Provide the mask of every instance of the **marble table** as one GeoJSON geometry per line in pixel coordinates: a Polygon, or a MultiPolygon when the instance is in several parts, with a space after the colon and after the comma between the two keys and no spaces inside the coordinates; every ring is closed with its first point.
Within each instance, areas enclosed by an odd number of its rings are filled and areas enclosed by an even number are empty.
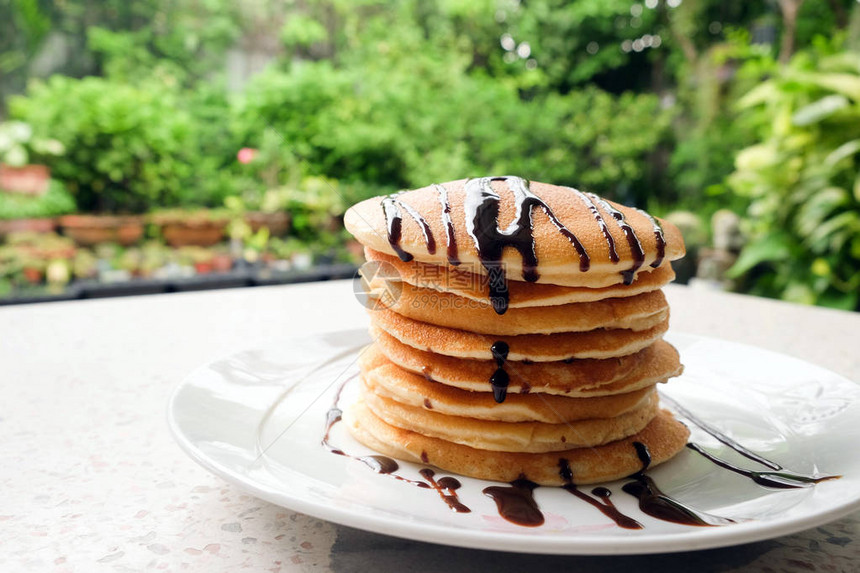
{"type": "MultiPolygon", "coordinates": [[[[860,513],[799,534],[735,547],[677,554],[621,557],[568,557],[514,554],[447,547],[399,539],[332,524],[261,501],[203,470],[182,452],[169,435],[164,413],[172,389],[195,367],[229,353],[266,344],[286,333],[329,331],[366,325],[366,314],[353,297],[350,280],[298,285],[0,308],[0,571],[240,571],[497,571],[718,571],[807,572],[860,570],[860,513]]],[[[769,300],[672,286],[665,290],[672,306],[672,329],[732,339],[787,353],[825,366],[853,380],[860,381],[860,314],[797,306],[769,300]]]]}

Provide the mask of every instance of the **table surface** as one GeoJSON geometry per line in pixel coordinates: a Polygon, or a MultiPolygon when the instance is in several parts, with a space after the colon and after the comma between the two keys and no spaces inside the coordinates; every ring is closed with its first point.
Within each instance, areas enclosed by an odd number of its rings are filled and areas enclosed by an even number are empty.
{"type": "MultiPolygon", "coordinates": [[[[446,547],[388,537],[326,522],[259,500],[200,468],[171,440],[166,422],[166,402],[177,384],[195,367],[242,349],[264,346],[291,333],[328,331],[365,326],[368,318],[353,296],[350,281],[0,308],[0,452],[0,571],[260,570],[271,571],[460,571],[568,570],[595,572],[622,570],[655,571],[860,571],[860,513],[799,534],[730,548],[642,557],[575,557],[524,555],[446,547]]],[[[672,330],[726,338],[779,351],[825,366],[853,380],[860,381],[860,314],[799,306],[757,298],[671,286],[665,290],[672,307],[672,330]]]]}

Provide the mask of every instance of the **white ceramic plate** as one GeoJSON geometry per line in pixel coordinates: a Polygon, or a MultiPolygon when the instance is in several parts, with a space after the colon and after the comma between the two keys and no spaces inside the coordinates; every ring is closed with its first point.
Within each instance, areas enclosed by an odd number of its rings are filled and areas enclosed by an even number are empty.
{"type": "MultiPolygon", "coordinates": [[[[718,527],[691,527],[653,519],[639,511],[636,499],[621,491],[621,481],[608,484],[619,510],[646,525],[642,530],[621,529],[594,508],[559,488],[538,487],[534,496],[547,520],[541,527],[527,528],[502,520],[493,501],[481,493],[489,482],[462,477],[459,497],[472,513],[453,513],[434,490],[422,489],[373,472],[360,462],[328,452],[321,446],[326,414],[341,383],[357,372],[356,357],[369,338],[362,330],[285,341],[268,349],[246,351],[206,365],[191,375],[176,389],[167,411],[172,432],[184,451],[207,469],[259,497],[288,508],[334,522],[409,539],[482,549],[554,554],[619,554],[667,552],[726,546],[785,535],[830,521],[860,507],[860,460],[855,451],[860,439],[860,386],[822,368],[782,355],[735,343],[677,334],[667,337],[679,349],[686,368],[684,375],[661,387],[662,392],[748,448],[798,473],[840,474],[844,477],[802,489],[778,490],[763,488],[746,478],[718,468],[694,452],[686,449],[671,461],[648,472],[666,493],[694,508],[737,520],[737,524],[718,527]]],[[[740,456],[694,426],[692,440],[724,458],[750,469],[766,469],[740,456]]],[[[332,444],[356,455],[372,453],[350,437],[342,424],[335,425],[331,435],[332,444]]],[[[402,462],[398,474],[420,481],[419,466],[402,462]]],[[[348,382],[341,397],[341,406],[355,397],[355,383],[348,382]]]]}

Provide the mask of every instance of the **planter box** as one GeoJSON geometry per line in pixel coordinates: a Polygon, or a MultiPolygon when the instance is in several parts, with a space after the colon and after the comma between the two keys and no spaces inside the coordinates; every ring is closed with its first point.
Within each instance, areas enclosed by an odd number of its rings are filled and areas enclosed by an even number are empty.
{"type": "Polygon", "coordinates": [[[291,221],[288,213],[284,212],[269,213],[259,212],[250,212],[245,215],[245,220],[255,233],[264,227],[268,228],[271,236],[280,237],[286,235],[289,230],[291,221]]]}
{"type": "Polygon", "coordinates": [[[33,195],[43,195],[48,189],[50,181],[50,170],[47,166],[41,165],[27,165],[20,167],[14,167],[0,163],[0,189],[7,192],[18,193],[33,195]]]}
{"type": "Polygon", "coordinates": [[[4,237],[11,233],[20,232],[26,232],[47,233],[55,231],[57,227],[57,223],[55,219],[51,218],[40,218],[36,219],[22,219],[0,220],[0,238],[4,237]]]}
{"type": "Polygon", "coordinates": [[[193,246],[208,247],[215,245],[222,241],[225,235],[225,231],[228,221],[187,221],[165,222],[162,226],[162,232],[165,240],[170,246],[175,247],[193,246]]]}
{"type": "Polygon", "coordinates": [[[89,246],[101,243],[112,242],[127,246],[137,243],[143,236],[144,230],[143,218],[133,216],[67,215],[59,218],[60,226],[64,234],[80,245],[89,246]]]}

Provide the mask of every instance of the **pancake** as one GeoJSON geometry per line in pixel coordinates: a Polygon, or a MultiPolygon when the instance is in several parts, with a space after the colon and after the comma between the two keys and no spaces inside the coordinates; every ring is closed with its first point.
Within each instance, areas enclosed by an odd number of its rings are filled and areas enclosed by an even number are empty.
{"type": "Polygon", "coordinates": [[[362,201],[345,214],[345,226],[364,247],[372,266],[363,267],[362,284],[369,293],[372,343],[360,356],[360,398],[342,416],[351,434],[380,453],[479,478],[508,481],[523,477],[545,485],[562,485],[568,477],[559,470],[569,463],[575,483],[592,483],[624,477],[642,469],[641,444],[649,448],[653,464],[661,463],[683,449],[690,432],[666,411],[660,411],[656,385],[682,372],[677,351],[661,339],[668,328],[669,309],[661,288],[675,277],[670,262],[684,255],[684,242],[677,227],[647,214],[574,189],[504,176],[455,181],[362,201]]]}
{"type": "Polygon", "coordinates": [[[453,258],[484,275],[490,253],[477,247],[483,238],[495,235],[500,230],[509,236],[525,228],[533,242],[533,251],[539,270],[535,277],[523,254],[532,248],[531,244],[519,253],[517,248],[501,248],[499,261],[511,281],[533,278],[540,283],[597,288],[618,284],[653,266],[657,268],[683,256],[685,251],[680,231],[668,221],[652,218],[644,212],[585,194],[571,188],[507,177],[455,181],[404,192],[395,196],[371,198],[355,205],[345,213],[345,227],[364,245],[379,252],[445,267],[453,258]],[[457,252],[451,254],[449,245],[457,252]]]}
{"type": "Polygon", "coordinates": [[[597,329],[585,332],[570,332],[551,334],[524,334],[516,336],[496,336],[474,333],[420,322],[400,315],[388,309],[381,309],[370,313],[372,324],[383,330],[401,342],[415,348],[449,356],[488,360],[493,358],[490,348],[496,341],[506,342],[511,350],[507,358],[514,361],[529,360],[536,362],[545,362],[585,358],[611,358],[634,353],[648,346],[661,338],[668,328],[668,318],[656,326],[642,331],[622,329],[597,329]]]}
{"type": "MultiPolygon", "coordinates": [[[[529,283],[521,281],[508,281],[508,287],[510,295],[509,308],[552,306],[622,297],[632,296],[656,290],[675,279],[675,273],[670,265],[662,265],[648,272],[640,272],[631,285],[616,284],[602,288],[570,287],[539,283],[529,283]]],[[[387,280],[398,279],[414,286],[448,292],[473,301],[489,304],[487,277],[479,272],[468,272],[467,265],[451,266],[437,266],[416,261],[403,262],[399,258],[365,248],[365,259],[388,265],[395,271],[387,280]]]]}
{"type": "Polygon", "coordinates": [[[406,405],[365,390],[363,397],[365,404],[378,417],[390,425],[426,436],[433,437],[483,450],[536,453],[565,450],[577,447],[597,446],[629,436],[641,430],[656,415],[658,400],[656,392],[635,408],[614,418],[594,418],[561,423],[527,422],[504,422],[476,419],[471,417],[451,416],[417,407],[406,405]]]}
{"type": "Polygon", "coordinates": [[[427,409],[440,414],[506,422],[527,422],[532,421],[555,424],[586,419],[615,417],[626,413],[639,406],[656,391],[653,385],[629,392],[607,396],[572,398],[547,394],[508,394],[504,402],[497,404],[490,392],[471,392],[428,380],[421,376],[398,367],[377,353],[381,363],[367,364],[365,353],[362,357],[363,380],[369,391],[408,406],[427,409]]]}
{"type": "MultiPolygon", "coordinates": [[[[625,329],[640,331],[652,328],[668,318],[668,305],[662,291],[658,290],[624,298],[610,298],[598,301],[574,303],[556,306],[509,308],[505,314],[499,315],[490,303],[482,303],[451,294],[414,286],[404,282],[398,298],[389,305],[390,310],[408,318],[435,325],[477,333],[510,336],[526,334],[546,334],[590,331],[598,328],[625,329]]],[[[374,280],[369,283],[374,288],[374,280]]]]}
{"type": "MultiPolygon", "coordinates": [[[[538,393],[571,397],[597,397],[636,391],[681,374],[683,370],[676,349],[663,340],[658,342],[636,353],[618,358],[602,360],[591,359],[575,360],[570,363],[560,362],[528,363],[509,361],[505,366],[510,378],[506,402],[523,393],[538,393]]],[[[490,393],[489,380],[497,366],[490,360],[464,360],[417,350],[401,343],[383,332],[379,332],[377,342],[364,351],[361,358],[361,365],[364,372],[392,363],[415,377],[396,372],[398,383],[420,385],[422,392],[429,396],[435,384],[421,384],[429,379],[443,385],[475,393],[490,393]]]]}
{"type": "Polygon", "coordinates": [[[482,450],[398,428],[386,423],[374,414],[363,401],[359,401],[345,411],[343,418],[353,436],[366,446],[385,455],[421,464],[432,464],[446,471],[481,479],[509,482],[524,476],[541,485],[565,485],[559,473],[559,460],[567,460],[572,471],[574,483],[583,485],[620,479],[639,471],[642,466],[633,443],[643,443],[651,453],[651,468],[669,459],[684,448],[690,431],[667,411],[661,410],[643,430],[629,437],[600,446],[571,449],[558,452],[534,453],[517,453],[482,450]]]}

